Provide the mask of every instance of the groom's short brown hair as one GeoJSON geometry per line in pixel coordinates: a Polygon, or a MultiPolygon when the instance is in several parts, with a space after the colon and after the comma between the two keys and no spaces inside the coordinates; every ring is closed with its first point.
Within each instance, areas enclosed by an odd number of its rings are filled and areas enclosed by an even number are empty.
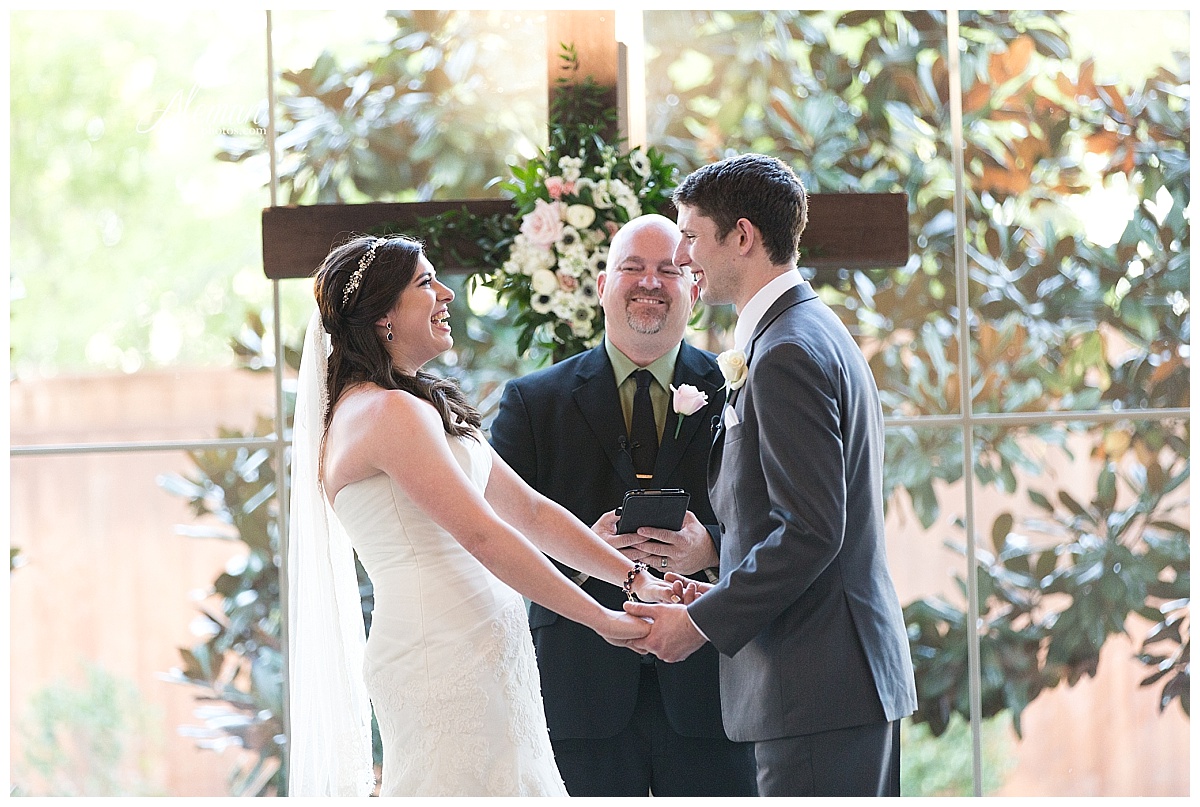
{"type": "Polygon", "coordinates": [[[779,265],[796,263],[799,239],[807,223],[807,204],[806,191],[800,179],[788,165],[777,158],[759,154],[744,154],[702,167],[690,174],[674,191],[673,202],[693,207],[716,224],[718,239],[723,240],[741,218],[747,219],[761,231],[765,248],[772,263],[779,265]]]}

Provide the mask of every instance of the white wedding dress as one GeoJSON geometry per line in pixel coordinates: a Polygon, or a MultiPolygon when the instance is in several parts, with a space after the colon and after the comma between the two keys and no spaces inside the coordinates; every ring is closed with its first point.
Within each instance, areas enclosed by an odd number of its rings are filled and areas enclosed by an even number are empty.
{"type": "MultiPolygon", "coordinates": [[[[523,597],[497,578],[422,511],[384,473],[348,485],[339,492],[333,506],[374,586],[374,607],[365,658],[364,677],[381,732],[384,757],[381,796],[566,795],[550,746],[540,693],[540,683],[523,597]]],[[[447,437],[452,452],[477,489],[484,490],[491,470],[491,450],[484,441],[447,437]]]]}

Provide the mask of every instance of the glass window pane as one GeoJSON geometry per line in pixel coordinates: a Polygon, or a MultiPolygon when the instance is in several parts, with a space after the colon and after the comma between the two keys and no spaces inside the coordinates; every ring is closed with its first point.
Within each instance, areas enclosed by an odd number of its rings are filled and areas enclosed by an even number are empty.
{"type": "MultiPolygon", "coordinates": [[[[119,795],[228,796],[230,775],[256,755],[235,745],[220,754],[199,747],[196,739],[181,733],[186,726],[208,731],[197,710],[224,711],[224,704],[196,699],[205,692],[164,680],[164,674],[185,664],[180,650],[201,644],[211,626],[201,609],[222,617],[220,603],[206,595],[222,572],[239,568],[248,551],[243,542],[184,536],[176,532],[179,524],[229,533],[230,527],[210,517],[198,520],[185,499],[167,492],[158,481],[166,473],[196,474],[189,458],[178,454],[127,453],[13,458],[11,462],[11,547],[19,553],[10,576],[10,782],[23,795],[119,795]]],[[[234,683],[245,688],[244,671],[234,683]]]]}
{"type": "MultiPolygon", "coordinates": [[[[1105,12],[1031,13],[1055,22],[1038,30],[1025,28],[1018,15],[1012,34],[991,25],[988,50],[964,53],[964,115],[966,179],[970,189],[965,226],[973,305],[978,315],[974,349],[980,380],[974,408],[987,412],[1187,406],[1189,373],[1188,238],[1184,209],[1189,202],[1188,13],[1105,12]]],[[[986,18],[964,13],[964,29],[983,29],[986,18]]]]}
{"type": "MultiPolygon", "coordinates": [[[[10,384],[10,435],[13,446],[209,439],[217,438],[221,429],[233,429],[245,435],[254,434],[257,417],[269,417],[274,407],[273,375],[230,369],[181,368],[174,371],[145,371],[133,374],[94,374],[22,379],[10,384]]],[[[262,437],[270,432],[260,429],[262,437]]]]}
{"type": "MultiPolygon", "coordinates": [[[[344,13],[340,11],[284,11],[274,15],[277,36],[279,156],[282,203],[405,201],[494,197],[502,195],[492,179],[509,179],[508,160],[530,158],[547,145],[545,12],[437,10],[344,13]],[[326,31],[339,31],[332,40],[326,31]]],[[[226,144],[232,155],[257,150],[253,140],[226,144]]]]}
{"type": "Polygon", "coordinates": [[[1160,713],[1159,698],[1179,691],[1181,666],[1174,666],[1159,680],[1143,686],[1161,661],[1179,656],[1181,637],[1188,638],[1189,496],[1187,477],[1188,423],[1141,422],[1089,427],[1082,424],[1054,424],[1058,439],[1046,430],[1016,429],[990,434],[993,444],[1008,439],[1039,467],[1017,468],[1015,488],[979,484],[976,495],[985,635],[982,648],[984,708],[1009,706],[1000,716],[1008,724],[1013,744],[998,796],[1183,796],[1189,794],[1190,724],[1176,697],[1160,713]],[[1032,695],[1031,703],[1020,711],[1020,738],[1012,726],[1013,713],[1032,695]],[[1143,646],[1157,623],[1164,623],[1159,641],[1143,646]]]}
{"type": "MultiPolygon", "coordinates": [[[[907,621],[917,677],[920,712],[902,722],[901,793],[905,796],[968,796],[974,793],[971,736],[967,714],[965,560],[963,531],[956,523],[964,511],[960,427],[913,427],[892,424],[886,429],[885,478],[888,507],[886,525],[888,562],[907,621]],[[949,705],[940,703],[927,693],[946,693],[949,705]],[[935,656],[929,647],[943,648],[935,656]],[[934,642],[932,632],[943,638],[934,642]]],[[[982,788],[984,795],[994,794],[1003,781],[995,772],[1002,768],[1013,746],[1004,720],[985,721],[982,738],[985,767],[982,788]]]]}
{"type": "Polygon", "coordinates": [[[647,139],[686,172],[708,162],[748,151],[771,153],[792,165],[811,193],[908,193],[911,258],[904,266],[853,271],[835,266],[807,267],[802,236],[800,267],[870,352],[886,413],[901,416],[959,413],[956,310],[953,250],[953,174],[941,103],[921,91],[923,64],[945,56],[945,25],[930,12],[777,11],[657,11],[645,13],[646,49],[647,139]],[[892,115],[902,102],[908,102],[902,127],[892,115]]]}
{"type": "MultiPolygon", "coordinates": [[[[220,372],[237,363],[231,339],[271,344],[271,285],[262,274],[260,212],[267,203],[265,175],[216,159],[217,144],[232,133],[261,139],[265,91],[265,16],[260,12],[22,11],[11,14],[11,225],[10,320],[12,391],[21,408],[14,407],[14,441],[123,439],[117,433],[137,431],[137,439],[200,439],[214,436],[211,417],[190,422],[175,409],[194,396],[198,412],[220,372]],[[78,416],[97,404],[115,421],[91,433],[78,416]],[[105,377],[129,383],[116,399],[94,389],[105,377]],[[127,423],[118,423],[121,407],[131,407],[127,423]],[[54,386],[52,401],[38,383],[54,386]]],[[[263,376],[261,406],[247,402],[239,417],[270,409],[269,379],[263,376]]],[[[285,312],[299,311],[285,289],[285,312]]]]}

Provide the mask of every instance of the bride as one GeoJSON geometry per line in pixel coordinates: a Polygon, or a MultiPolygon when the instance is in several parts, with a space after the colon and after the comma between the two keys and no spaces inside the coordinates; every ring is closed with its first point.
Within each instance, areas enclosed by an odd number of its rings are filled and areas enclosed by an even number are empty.
{"type": "Polygon", "coordinates": [[[382,795],[566,795],[549,744],[523,595],[620,643],[647,634],[648,623],[601,606],[556,570],[543,553],[646,599],[670,599],[671,589],[599,539],[565,509],[533,491],[496,455],[480,433],[480,417],[454,384],[420,369],[453,344],[447,308],[454,292],[439,282],[418,241],[400,237],[356,237],[330,253],[315,276],[316,309],[306,335],[298,388],[293,447],[292,519],[289,539],[290,795],[369,795],[373,788],[370,707],[373,703],[384,749],[382,795]],[[370,639],[363,644],[364,630],[351,546],[375,585],[370,639]]]}

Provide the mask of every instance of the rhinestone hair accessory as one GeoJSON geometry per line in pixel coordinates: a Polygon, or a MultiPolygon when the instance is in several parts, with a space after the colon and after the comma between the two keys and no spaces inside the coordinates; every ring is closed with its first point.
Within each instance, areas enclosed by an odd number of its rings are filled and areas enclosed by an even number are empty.
{"type": "Polygon", "coordinates": [[[358,289],[363,274],[373,261],[375,256],[377,247],[388,239],[382,238],[376,238],[368,249],[359,260],[357,268],[351,275],[344,289],[343,296],[343,308],[353,293],[358,289]]]}

